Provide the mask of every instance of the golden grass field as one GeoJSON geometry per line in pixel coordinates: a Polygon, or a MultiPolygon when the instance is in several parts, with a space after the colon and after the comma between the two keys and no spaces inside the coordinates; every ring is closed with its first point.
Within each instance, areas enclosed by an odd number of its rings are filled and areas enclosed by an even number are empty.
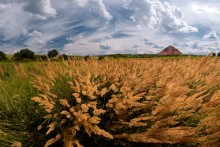
{"type": "Polygon", "coordinates": [[[220,59],[208,57],[199,59],[187,57],[182,59],[159,59],[155,58],[142,60],[138,59],[125,59],[121,60],[107,59],[102,60],[90,59],[86,61],[81,59],[74,59],[66,61],[55,62],[49,61],[37,63],[12,65],[10,69],[5,65],[0,63],[0,146],[6,146],[10,145],[17,146],[63,146],[67,147],[74,146],[138,146],[156,146],[160,145],[167,146],[171,145],[175,146],[220,146],[220,59]]]}

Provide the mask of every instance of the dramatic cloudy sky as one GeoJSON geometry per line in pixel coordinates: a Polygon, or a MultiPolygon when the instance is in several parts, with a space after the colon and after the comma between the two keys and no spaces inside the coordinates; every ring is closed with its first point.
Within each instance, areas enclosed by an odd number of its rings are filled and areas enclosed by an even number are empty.
{"type": "Polygon", "coordinates": [[[45,53],[49,50],[55,48],[59,49],[61,53],[81,55],[109,54],[118,53],[156,53],[168,45],[175,45],[182,53],[201,54],[206,54],[211,51],[215,52],[220,51],[220,44],[219,40],[220,32],[220,0],[144,0],[0,0],[0,50],[10,54],[23,48],[29,48],[37,53],[45,53]]]}

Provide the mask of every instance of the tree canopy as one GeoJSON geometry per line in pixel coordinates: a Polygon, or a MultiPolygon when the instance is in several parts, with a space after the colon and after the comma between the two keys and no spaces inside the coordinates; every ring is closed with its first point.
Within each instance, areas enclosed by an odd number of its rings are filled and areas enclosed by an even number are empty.
{"type": "Polygon", "coordinates": [[[48,56],[49,58],[56,57],[59,53],[57,49],[53,49],[53,50],[48,51],[48,56]]]}
{"type": "Polygon", "coordinates": [[[2,51],[0,51],[0,61],[4,60],[8,59],[7,58],[6,54],[2,51]]]}
{"type": "Polygon", "coordinates": [[[22,60],[26,58],[29,59],[35,59],[35,53],[32,51],[26,48],[27,49],[22,49],[18,52],[15,53],[13,57],[13,59],[18,60],[22,60]]]}

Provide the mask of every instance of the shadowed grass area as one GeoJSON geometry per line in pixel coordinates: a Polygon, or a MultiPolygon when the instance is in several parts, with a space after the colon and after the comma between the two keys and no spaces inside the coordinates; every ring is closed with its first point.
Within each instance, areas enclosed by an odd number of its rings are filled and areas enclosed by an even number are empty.
{"type": "Polygon", "coordinates": [[[30,72],[34,72],[35,70],[33,63],[19,64],[16,65],[12,63],[5,63],[0,65],[0,81],[1,79],[0,86],[0,134],[2,131],[2,135],[0,135],[0,146],[4,146],[4,145],[8,146],[8,143],[12,144],[16,140],[28,143],[27,141],[32,138],[34,141],[34,132],[27,132],[30,130],[35,130],[36,122],[38,122],[42,119],[35,115],[35,111],[38,106],[29,99],[38,93],[33,87],[30,83],[30,72]]]}

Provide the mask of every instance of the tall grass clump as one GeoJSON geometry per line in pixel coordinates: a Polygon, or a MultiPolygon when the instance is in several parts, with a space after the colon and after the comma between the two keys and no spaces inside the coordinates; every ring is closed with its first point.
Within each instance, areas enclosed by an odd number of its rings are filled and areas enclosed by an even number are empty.
{"type": "Polygon", "coordinates": [[[220,77],[220,65],[218,59],[187,59],[165,60],[154,59],[140,60],[86,60],[71,60],[60,62],[48,62],[38,65],[40,72],[33,75],[32,85],[36,88],[39,94],[31,99],[37,103],[45,110],[40,113],[44,118],[36,127],[38,133],[44,134],[45,146],[55,145],[72,146],[123,146],[152,143],[165,144],[216,145],[220,139],[220,120],[219,115],[220,93],[219,89],[220,77]]]}
{"type": "Polygon", "coordinates": [[[30,83],[30,75],[27,71],[35,70],[31,65],[23,65],[19,64],[17,65],[10,63],[0,64],[0,146],[9,146],[14,143],[17,146],[25,143],[27,147],[33,145],[34,139],[37,135],[33,132],[36,130],[36,123],[41,120],[42,117],[34,113],[38,106],[38,105],[29,99],[38,93],[37,92],[30,83]]]}

